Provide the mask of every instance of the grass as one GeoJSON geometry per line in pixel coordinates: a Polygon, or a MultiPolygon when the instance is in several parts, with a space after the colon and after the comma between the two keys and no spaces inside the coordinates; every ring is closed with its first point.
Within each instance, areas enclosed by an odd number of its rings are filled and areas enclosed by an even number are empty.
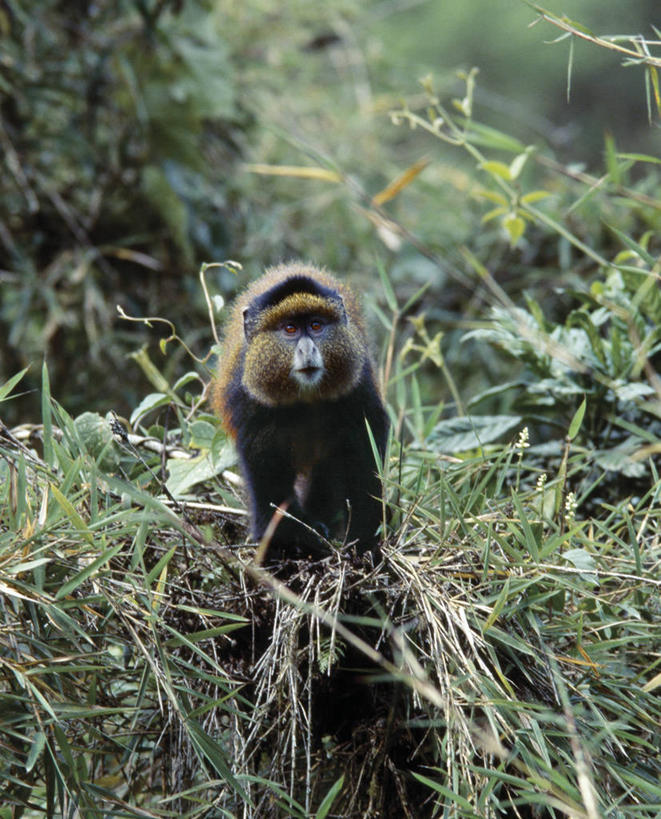
{"type": "MultiPolygon", "coordinates": [[[[253,549],[243,545],[243,510],[221,436],[204,436],[214,425],[200,408],[199,395],[179,397],[178,428],[132,438],[102,419],[72,419],[52,400],[46,370],[42,382],[43,424],[0,430],[2,525],[0,530],[2,767],[4,816],[489,816],[654,817],[661,811],[661,570],[661,481],[651,459],[644,492],[638,480],[596,500],[588,451],[575,442],[584,414],[573,417],[561,461],[513,430],[509,444],[489,443],[453,458],[440,453],[436,409],[422,406],[415,368],[391,354],[396,429],[385,468],[389,521],[380,561],[335,551],[321,562],[285,562],[265,570],[252,564],[253,549]],[[169,499],[161,470],[177,461],[200,467],[209,458],[202,479],[187,485],[186,502],[169,499]]],[[[17,377],[2,390],[5,401],[19,382],[17,377]]]]}
{"type": "MultiPolygon", "coordinates": [[[[480,295],[471,333],[444,340],[435,292],[381,275],[384,296],[376,311],[388,335],[383,363],[393,433],[382,469],[386,488],[382,555],[363,558],[338,545],[324,560],[256,564],[254,547],[245,544],[245,513],[232,451],[204,404],[207,379],[190,371],[171,384],[143,349],[132,357],[154,386],[126,419],[86,412],[73,419],[52,397],[47,368],[41,371],[41,424],[0,425],[0,768],[3,780],[0,819],[25,816],[235,817],[656,817],[661,815],[661,487],[658,466],[661,392],[657,372],[661,350],[656,159],[607,151],[607,176],[599,179],[557,168],[536,152],[472,120],[473,72],[467,73],[465,97],[445,106],[425,80],[425,105],[393,111],[393,118],[468,154],[480,182],[471,192],[485,212],[479,257],[469,246],[453,247],[447,263],[383,208],[418,176],[414,164],[371,200],[370,213],[439,267],[480,295]],[[504,269],[523,245],[530,259],[554,251],[540,272],[555,284],[525,295],[523,308],[489,271],[499,264],[504,269]],[[476,360],[495,370],[494,386],[468,396],[464,384],[476,360]],[[604,212],[610,221],[603,247],[594,242],[604,212]],[[646,178],[627,185],[634,165],[646,178]],[[439,383],[453,404],[443,405],[439,383]]],[[[3,406],[16,397],[24,371],[0,386],[3,406]]],[[[160,351],[184,350],[172,323],[160,351]]],[[[212,310],[202,270],[202,300],[212,310]]]]}

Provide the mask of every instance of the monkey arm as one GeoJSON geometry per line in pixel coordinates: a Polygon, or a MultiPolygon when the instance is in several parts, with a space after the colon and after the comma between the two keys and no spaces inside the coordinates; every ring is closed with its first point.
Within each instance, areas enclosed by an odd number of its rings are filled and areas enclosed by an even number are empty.
{"type": "Polygon", "coordinates": [[[384,457],[388,427],[387,416],[373,384],[366,377],[361,386],[344,399],[327,405],[322,426],[328,436],[332,433],[332,442],[325,456],[316,465],[310,477],[305,507],[309,519],[323,521],[336,538],[360,541],[363,547],[373,543],[382,515],[382,487],[366,426],[367,421],[380,456],[384,457]]]}

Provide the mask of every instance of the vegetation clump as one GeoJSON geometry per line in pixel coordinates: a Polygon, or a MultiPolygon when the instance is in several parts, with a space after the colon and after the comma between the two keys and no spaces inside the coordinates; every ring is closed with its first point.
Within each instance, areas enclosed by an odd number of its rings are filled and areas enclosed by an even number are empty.
{"type": "MultiPolygon", "coordinates": [[[[523,138],[484,120],[476,70],[423,83],[404,104],[389,93],[378,97],[379,130],[369,130],[370,77],[361,60],[361,19],[351,0],[300,14],[291,52],[276,43],[289,29],[287,16],[249,19],[236,4],[140,2],[86,4],[78,18],[56,0],[34,9],[17,0],[0,8],[0,31],[9,44],[0,63],[3,150],[8,170],[0,183],[9,214],[0,218],[3,349],[0,419],[0,816],[375,817],[657,817],[661,811],[661,379],[659,156],[621,150],[610,134],[592,167],[579,167],[556,153],[553,140],[523,138]],[[369,287],[391,431],[381,471],[385,488],[380,554],[364,556],[339,541],[322,560],[291,559],[246,542],[246,510],[234,450],[207,404],[211,370],[206,352],[225,299],[251,274],[235,262],[203,264],[198,279],[180,275],[203,259],[241,258],[256,269],[279,256],[307,257],[341,271],[376,270],[369,287]],[[361,105],[358,118],[327,105],[331,65],[361,105]],[[286,117],[347,139],[332,155],[298,125],[283,136],[286,117]],[[311,95],[274,93],[306,59],[311,95]],[[43,368],[27,365],[46,349],[43,368]],[[308,105],[312,119],[291,116],[308,105]]],[[[657,42],[644,36],[607,37],[531,3],[537,22],[572,40],[619,55],[642,71],[650,121],[660,113],[657,42]]]]}

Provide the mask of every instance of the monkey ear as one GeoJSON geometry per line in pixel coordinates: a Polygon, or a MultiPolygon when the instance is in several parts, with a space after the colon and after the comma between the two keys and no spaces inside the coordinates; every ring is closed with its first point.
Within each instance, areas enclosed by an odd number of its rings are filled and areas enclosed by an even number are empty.
{"type": "Polygon", "coordinates": [[[251,327],[253,315],[249,305],[242,309],[243,321],[244,336],[246,340],[250,340],[251,334],[251,327]]]}
{"type": "Polygon", "coordinates": [[[346,324],[348,320],[344,303],[342,296],[338,294],[335,294],[328,300],[334,302],[338,309],[340,315],[341,323],[346,324]]]}

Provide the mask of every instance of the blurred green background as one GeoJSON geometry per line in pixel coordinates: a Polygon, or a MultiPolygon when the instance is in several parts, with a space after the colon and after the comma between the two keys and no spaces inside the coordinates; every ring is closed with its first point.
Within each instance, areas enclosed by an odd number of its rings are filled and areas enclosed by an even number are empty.
{"type": "MultiPolygon", "coordinates": [[[[29,364],[25,393],[2,406],[7,424],[37,420],[40,361],[48,360],[54,396],[74,415],[88,409],[128,414],[149,387],[142,370],[126,356],[143,345],[169,378],[191,368],[181,349],[163,359],[157,345],[167,330],[119,319],[116,304],[130,315],[167,317],[198,356],[204,357],[213,340],[198,272],[201,263],[235,259],[244,265],[240,276],[218,267],[206,273],[210,292],[228,298],[266,266],[297,256],[324,265],[352,279],[377,302],[381,297],[376,265],[382,264],[402,299],[426,282],[432,283],[418,309],[445,332],[444,351],[460,385],[480,390],[499,377],[499,365],[488,359],[476,366],[475,353],[457,344],[455,333],[483,315],[489,298],[466,273],[459,248],[468,247],[515,300],[525,288],[552,305],[556,288],[590,277],[595,268],[556,238],[532,230],[512,249],[496,222],[481,223],[486,208],[475,197],[476,166],[463,151],[391,120],[389,112],[405,104],[424,113],[427,101],[419,79],[430,74],[440,99],[464,94],[457,71],[478,67],[474,116],[576,173],[603,174],[605,136],[618,151],[658,153],[658,118],[641,66],[622,67],[618,55],[583,41],[556,40],[561,34],[521,0],[468,0],[464,2],[331,0],[325,3],[212,0],[41,0],[4,0],[0,5],[0,155],[0,382],[29,364]],[[430,164],[377,214],[370,206],[371,198],[423,156],[430,164]],[[257,172],[257,165],[305,166],[339,173],[341,181],[257,172]],[[383,212],[400,227],[390,231],[383,212]]],[[[640,34],[651,40],[661,20],[658,0],[623,3],[598,0],[566,0],[553,6],[599,34],[640,34]]],[[[614,218],[623,230],[658,229],[659,214],[607,213],[593,200],[573,216],[572,231],[606,253],[613,244],[604,220],[614,218]]],[[[658,176],[653,168],[645,178],[621,180],[658,199],[658,176]]],[[[430,393],[444,399],[443,384],[429,385],[430,393]]]]}

